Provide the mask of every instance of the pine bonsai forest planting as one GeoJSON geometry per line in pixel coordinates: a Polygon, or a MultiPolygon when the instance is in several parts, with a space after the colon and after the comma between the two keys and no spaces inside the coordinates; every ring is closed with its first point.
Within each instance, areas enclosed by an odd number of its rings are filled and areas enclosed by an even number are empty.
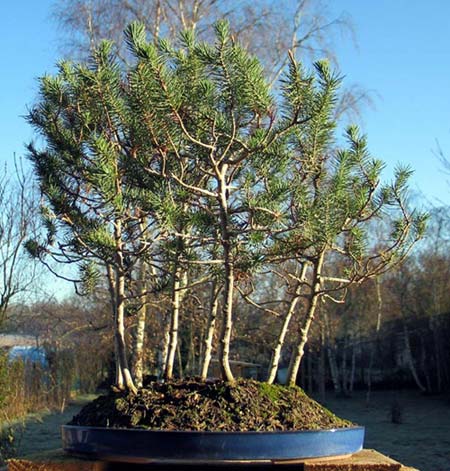
{"type": "Polygon", "coordinates": [[[315,63],[312,72],[305,69],[292,52],[286,51],[290,63],[278,83],[270,87],[261,62],[233,39],[228,22],[218,21],[213,42],[200,41],[193,30],[182,31],[175,45],[164,39],[149,41],[143,24],[131,23],[124,33],[130,56],[124,61],[116,55],[113,42],[103,41],[86,63],[60,62],[57,73],[39,79],[39,98],[26,117],[38,134],[40,143],[27,146],[43,196],[42,215],[47,235],[27,242],[29,253],[49,265],[56,261],[79,266],[79,276],[74,281],[79,292],[88,293],[105,287],[110,298],[116,378],[110,392],[85,407],[69,426],[102,429],[193,432],[283,432],[358,428],[334,415],[307,397],[296,384],[309,333],[323,302],[341,302],[348,288],[380,275],[400,263],[423,233],[426,217],[406,204],[409,168],[397,168],[393,182],[381,183],[382,161],[370,156],[365,138],[355,125],[339,132],[336,109],[341,79],[324,60],[315,63]],[[241,310],[252,310],[257,340],[270,346],[271,354],[258,381],[238,379],[230,363],[238,358],[241,310]],[[184,375],[180,333],[191,332],[184,375]],[[287,367],[286,385],[275,384],[281,363],[287,367]],[[210,378],[211,360],[217,358],[219,377],[210,378]],[[157,339],[154,351],[147,349],[146,335],[157,339]],[[202,335],[192,334],[195,321],[202,335]],[[147,382],[147,374],[158,376],[147,382]]]}

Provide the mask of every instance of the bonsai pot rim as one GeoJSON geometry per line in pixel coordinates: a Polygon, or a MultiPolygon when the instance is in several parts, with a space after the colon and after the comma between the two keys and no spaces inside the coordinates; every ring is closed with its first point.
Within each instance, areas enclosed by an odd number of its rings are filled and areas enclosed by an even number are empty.
{"type": "Polygon", "coordinates": [[[151,430],[69,425],[63,425],[62,430],[63,448],[68,453],[111,461],[134,463],[190,464],[195,463],[201,464],[240,463],[245,462],[264,463],[288,461],[311,458],[332,457],[352,454],[362,449],[365,429],[359,426],[341,428],[295,431],[238,431],[232,432],[216,431],[151,430]]]}

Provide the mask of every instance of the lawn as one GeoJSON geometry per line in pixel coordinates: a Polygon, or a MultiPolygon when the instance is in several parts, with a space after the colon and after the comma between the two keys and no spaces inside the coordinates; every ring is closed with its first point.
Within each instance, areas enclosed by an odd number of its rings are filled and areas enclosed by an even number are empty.
{"type": "MultiPolygon", "coordinates": [[[[403,463],[417,468],[421,471],[450,471],[450,401],[448,397],[425,397],[413,391],[373,392],[370,407],[366,407],[365,393],[356,392],[352,399],[335,399],[330,392],[324,404],[339,415],[366,426],[365,448],[373,448],[403,463]],[[402,424],[391,423],[391,407],[394,400],[397,400],[401,407],[402,424]]],[[[82,405],[92,398],[83,397],[70,404],[63,413],[50,413],[33,417],[26,422],[18,444],[18,455],[22,456],[61,447],[60,434],[60,425],[69,421],[82,405]]]]}
{"type": "Polygon", "coordinates": [[[358,423],[366,427],[366,434],[365,447],[375,449],[407,465],[417,468],[421,471],[450,471],[450,398],[441,396],[423,396],[413,391],[384,391],[372,393],[370,405],[366,405],[365,394],[358,392],[350,399],[338,399],[330,397],[323,403],[335,413],[358,423]],[[400,404],[401,416],[401,423],[397,424],[391,422],[391,408],[394,401],[400,404]]]}

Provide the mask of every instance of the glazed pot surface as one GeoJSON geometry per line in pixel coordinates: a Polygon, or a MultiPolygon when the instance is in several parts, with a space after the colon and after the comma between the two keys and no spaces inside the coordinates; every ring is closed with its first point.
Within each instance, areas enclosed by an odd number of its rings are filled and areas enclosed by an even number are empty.
{"type": "Polygon", "coordinates": [[[137,429],[125,429],[67,425],[62,427],[63,447],[66,452],[98,458],[110,461],[117,461],[133,463],[215,463],[226,462],[261,462],[288,461],[307,458],[335,456],[352,454],[362,449],[364,437],[364,427],[354,427],[324,430],[265,432],[212,432],[190,431],[160,431],[137,429]]]}

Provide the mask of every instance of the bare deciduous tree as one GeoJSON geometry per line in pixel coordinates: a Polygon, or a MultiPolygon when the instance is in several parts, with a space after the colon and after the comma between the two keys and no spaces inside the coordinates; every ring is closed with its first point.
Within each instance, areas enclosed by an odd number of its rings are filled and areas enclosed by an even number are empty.
{"type": "Polygon", "coordinates": [[[37,265],[28,255],[24,249],[23,244],[26,239],[37,232],[39,219],[37,195],[34,191],[32,179],[22,169],[20,161],[16,161],[15,172],[11,174],[5,166],[3,176],[0,177],[0,328],[7,318],[8,308],[13,300],[30,291],[38,274],[37,265]]]}
{"type": "MultiPolygon", "coordinates": [[[[219,19],[227,19],[232,25],[233,37],[252,53],[257,55],[263,63],[270,83],[274,85],[289,62],[285,52],[289,49],[304,62],[326,57],[337,66],[338,60],[335,51],[336,41],[348,39],[356,43],[354,28],[349,14],[343,12],[336,16],[332,13],[328,0],[280,0],[276,2],[264,2],[225,0],[109,0],[56,0],[53,9],[53,17],[63,33],[62,50],[72,56],[85,58],[104,38],[114,40],[121,59],[127,61],[130,57],[122,41],[123,32],[129,22],[136,20],[146,25],[149,34],[154,40],[161,37],[175,39],[181,30],[194,28],[199,38],[211,40],[212,25],[219,19]]],[[[334,111],[338,114],[347,113],[353,116],[358,115],[362,105],[372,105],[372,94],[355,84],[342,91],[339,104],[334,111]]]]}

